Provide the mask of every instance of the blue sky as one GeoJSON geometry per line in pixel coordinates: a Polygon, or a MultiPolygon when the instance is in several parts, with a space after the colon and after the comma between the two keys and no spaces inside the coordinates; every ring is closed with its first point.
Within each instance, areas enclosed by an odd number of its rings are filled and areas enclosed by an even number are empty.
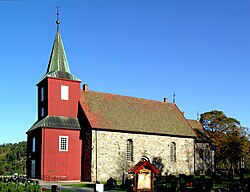
{"type": "Polygon", "coordinates": [[[76,76],[89,85],[90,90],[163,101],[164,96],[168,98],[172,103],[174,91],[176,95],[176,103],[180,109],[185,112],[185,118],[196,119],[198,110],[200,114],[213,110],[221,110],[228,116],[238,119],[244,127],[250,127],[250,77],[249,73],[250,65],[250,0],[237,0],[143,0],[68,0],[60,1],[52,0],[42,1],[28,0],[0,1],[0,52],[1,72],[0,79],[1,85],[0,116],[1,120],[0,131],[0,143],[13,143],[26,140],[26,132],[37,119],[37,93],[36,84],[45,73],[56,31],[56,7],[60,6],[60,30],[71,71],[76,76]]]}

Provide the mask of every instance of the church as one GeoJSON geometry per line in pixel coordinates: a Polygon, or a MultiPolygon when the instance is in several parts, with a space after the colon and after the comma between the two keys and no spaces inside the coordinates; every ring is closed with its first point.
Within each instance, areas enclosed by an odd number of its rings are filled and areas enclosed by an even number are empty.
{"type": "Polygon", "coordinates": [[[46,73],[37,84],[38,95],[37,99],[38,111],[37,121],[27,130],[27,177],[48,181],[105,181],[111,177],[120,180],[127,175],[127,171],[143,157],[147,157],[151,162],[155,159],[161,159],[162,166],[161,174],[193,174],[200,171],[214,170],[214,154],[209,136],[198,120],[187,120],[176,104],[170,102],[165,98],[161,101],[151,100],[89,90],[87,84],[81,85],[81,80],[71,73],[63,45],[59,29],[59,21],[57,21],[57,29],[46,73]]]}

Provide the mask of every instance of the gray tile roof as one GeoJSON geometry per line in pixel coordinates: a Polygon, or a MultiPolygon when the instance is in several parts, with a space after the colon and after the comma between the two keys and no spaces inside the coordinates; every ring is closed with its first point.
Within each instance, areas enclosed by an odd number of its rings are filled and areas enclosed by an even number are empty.
{"type": "Polygon", "coordinates": [[[27,132],[34,130],[38,128],[44,127],[47,128],[54,128],[71,129],[81,129],[80,125],[77,118],[68,117],[56,116],[48,116],[42,119],[43,120],[38,121],[32,125],[32,126],[27,132]]]}

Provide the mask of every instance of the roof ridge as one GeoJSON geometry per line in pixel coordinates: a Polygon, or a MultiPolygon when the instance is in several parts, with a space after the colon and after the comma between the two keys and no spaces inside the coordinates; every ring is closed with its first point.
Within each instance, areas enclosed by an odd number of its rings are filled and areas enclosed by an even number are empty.
{"type": "Polygon", "coordinates": [[[83,110],[85,114],[89,121],[91,127],[93,128],[105,130],[120,131],[142,133],[156,133],[162,135],[175,135],[189,137],[197,137],[193,130],[176,105],[177,104],[163,102],[141,98],[126,96],[115,94],[92,91],[87,91],[81,90],[81,96],[80,103],[83,110]]]}
{"type": "Polygon", "coordinates": [[[112,95],[112,96],[125,97],[133,99],[141,100],[150,101],[156,102],[164,104],[168,104],[175,105],[177,104],[168,102],[167,103],[163,101],[150,99],[144,98],[139,97],[131,96],[124,95],[111,93],[103,92],[88,90],[87,92],[81,89],[81,92],[87,93],[90,92],[99,94],[112,95]]]}
{"type": "Polygon", "coordinates": [[[185,118],[184,114],[174,102],[174,104],[175,106],[179,112],[183,117],[184,119],[192,130],[195,135],[197,135],[192,126],[187,118],[185,118]]]}

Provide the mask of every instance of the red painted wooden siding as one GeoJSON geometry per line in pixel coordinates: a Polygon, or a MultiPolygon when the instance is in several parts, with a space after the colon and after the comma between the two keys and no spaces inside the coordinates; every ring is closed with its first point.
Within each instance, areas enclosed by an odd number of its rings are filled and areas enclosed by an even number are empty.
{"type": "Polygon", "coordinates": [[[73,117],[77,117],[78,105],[78,104],[80,97],[80,82],[74,81],[65,80],[52,78],[48,78],[48,115],[53,116],[62,116],[73,117]],[[61,85],[68,86],[69,88],[69,100],[61,100],[61,85]]]}
{"type": "Polygon", "coordinates": [[[42,161],[41,170],[42,180],[81,180],[81,150],[82,142],[80,139],[80,130],[75,130],[57,129],[53,128],[51,129],[47,128],[43,128],[42,131],[42,157],[41,155],[42,161]],[[59,151],[59,136],[68,136],[68,151],[59,151]]]}

